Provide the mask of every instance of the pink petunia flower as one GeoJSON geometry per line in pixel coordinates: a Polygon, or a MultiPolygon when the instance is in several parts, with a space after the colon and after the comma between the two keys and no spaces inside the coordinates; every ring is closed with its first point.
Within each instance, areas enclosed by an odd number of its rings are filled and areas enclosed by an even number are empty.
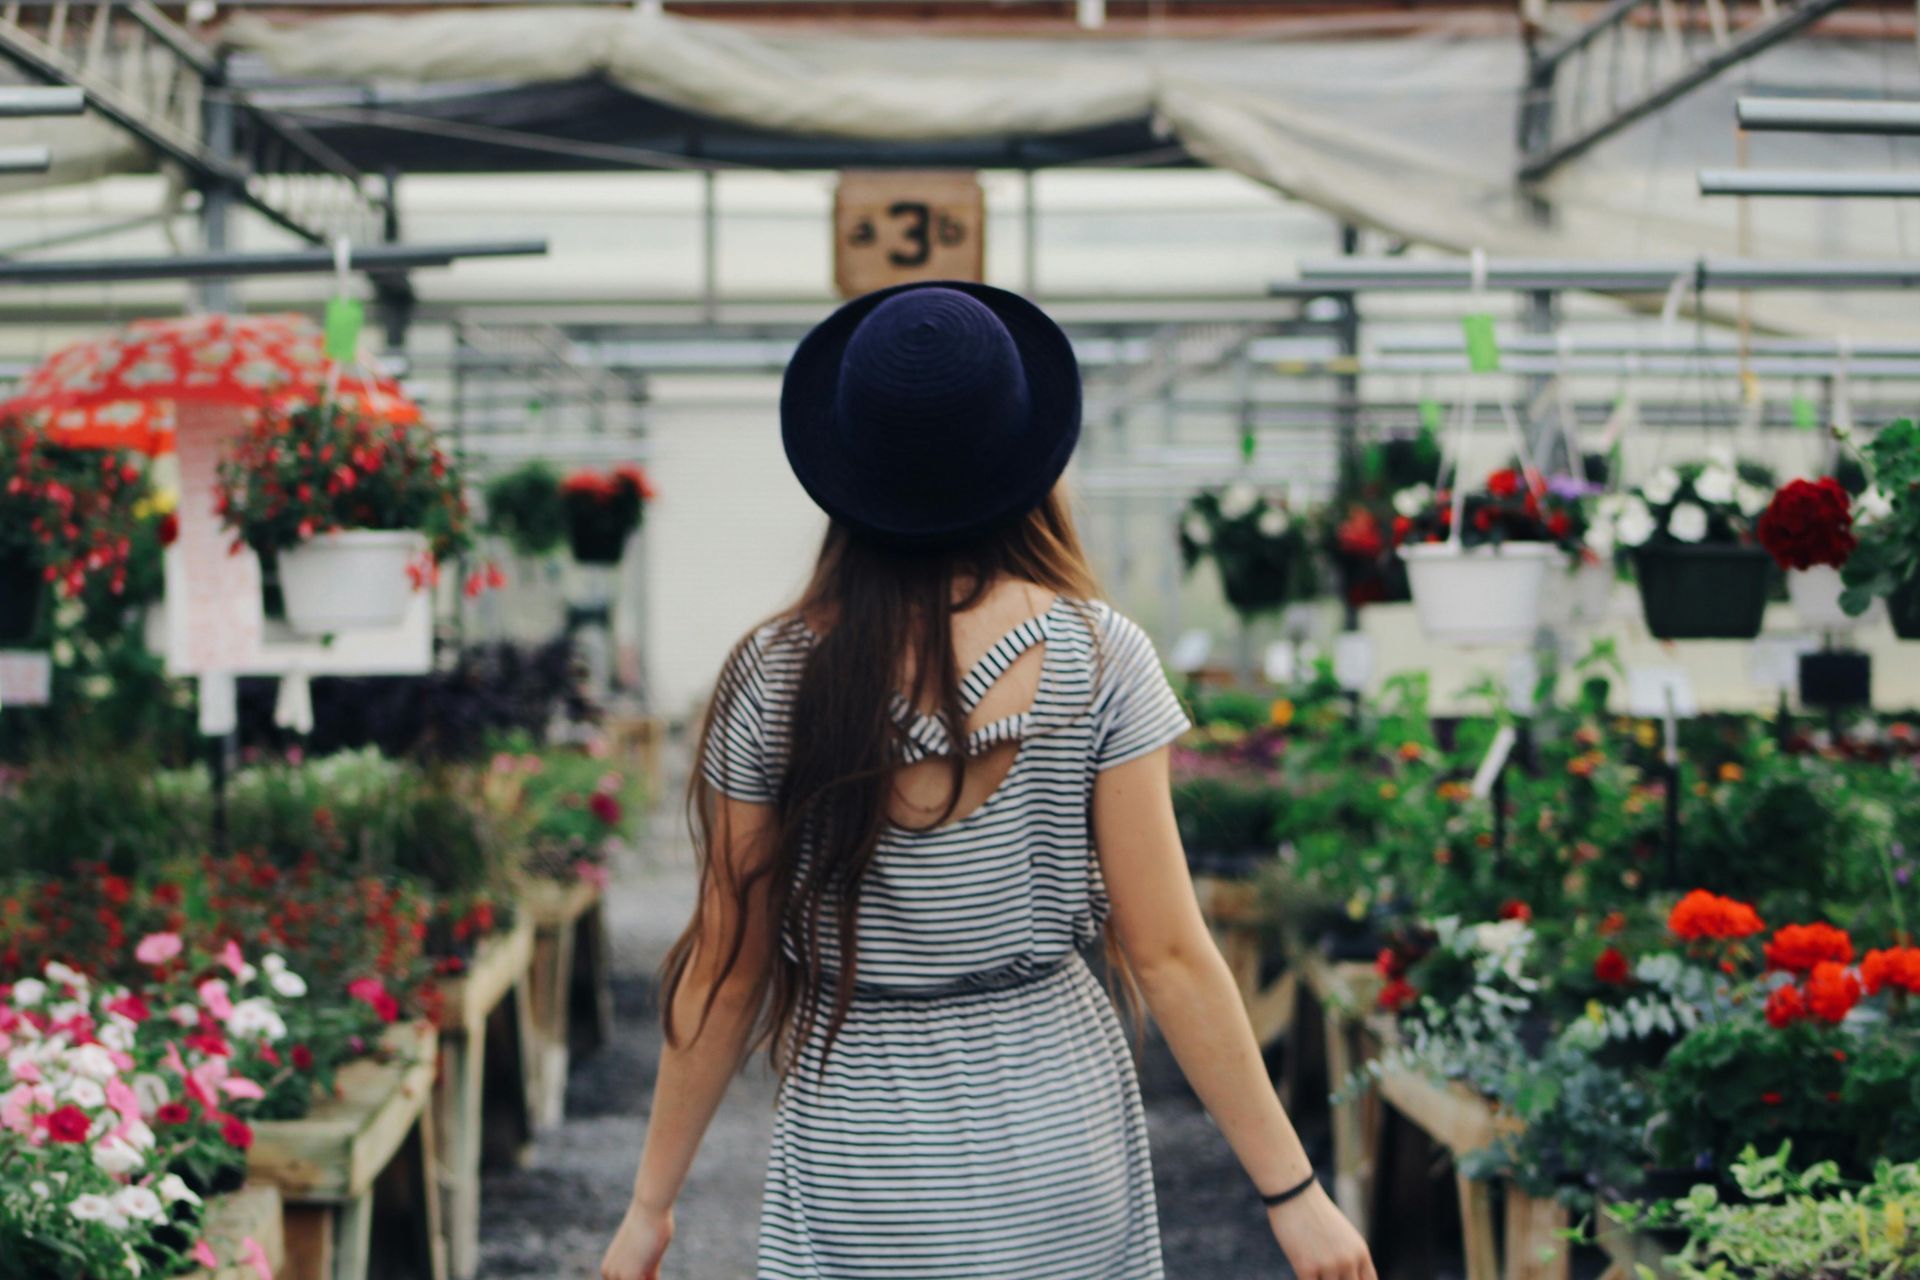
{"type": "Polygon", "coordinates": [[[135,958],[142,964],[153,966],[162,965],[177,957],[184,947],[178,935],[173,933],[157,933],[149,935],[138,944],[135,950],[135,958]]]}

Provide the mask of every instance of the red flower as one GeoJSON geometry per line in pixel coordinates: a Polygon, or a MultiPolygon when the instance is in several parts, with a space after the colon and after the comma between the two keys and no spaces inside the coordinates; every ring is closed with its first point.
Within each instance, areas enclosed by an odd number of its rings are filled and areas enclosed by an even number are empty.
{"type": "Polygon", "coordinates": [[[1516,920],[1524,922],[1529,921],[1533,918],[1532,910],[1526,902],[1516,899],[1511,899],[1502,904],[1499,910],[1499,918],[1503,920],[1516,920]]]}
{"type": "Polygon", "coordinates": [[[1398,1012],[1413,1005],[1418,999],[1418,991],[1403,977],[1387,983],[1380,991],[1376,1003],[1381,1009],[1393,1012],[1398,1012]]]}
{"type": "Polygon", "coordinates": [[[1495,496],[1504,498],[1513,496],[1521,490],[1522,478],[1516,470],[1510,468],[1497,471],[1490,474],[1487,481],[1487,489],[1495,496]]]}
{"type": "Polygon", "coordinates": [[[242,1151],[249,1150],[254,1140],[253,1131],[247,1123],[237,1117],[229,1115],[222,1118],[221,1127],[221,1137],[229,1146],[242,1151]]]}
{"type": "Polygon", "coordinates": [[[1413,527],[1413,521],[1409,517],[1402,515],[1395,515],[1392,524],[1392,540],[1395,546],[1401,545],[1406,539],[1413,527]]]}
{"type": "Polygon", "coordinates": [[[1830,961],[1844,965],[1854,958],[1853,944],[1845,932],[1824,922],[1805,925],[1787,925],[1778,930],[1764,949],[1769,968],[1804,974],[1809,973],[1821,962],[1830,961]]]}
{"type": "Polygon", "coordinates": [[[86,1141],[92,1122],[85,1112],[76,1106],[68,1104],[47,1115],[44,1122],[49,1139],[56,1143],[76,1144],[86,1141]]]}
{"type": "Polygon", "coordinates": [[[1805,569],[1818,565],[1838,567],[1844,564],[1858,543],[1852,531],[1851,499],[1843,486],[1836,479],[1824,478],[1818,481],[1795,480],[1779,489],[1755,526],[1759,541],[1783,569],[1805,569]]]}
{"type": "Polygon", "coordinates": [[[1371,511],[1362,506],[1355,506],[1336,528],[1336,545],[1343,554],[1360,559],[1375,559],[1385,550],[1385,541],[1378,521],[1371,511]]]}
{"type": "Polygon", "coordinates": [[[1776,989],[1769,998],[1765,1010],[1765,1016],[1770,1025],[1779,1029],[1783,1029],[1807,1016],[1807,1006],[1802,993],[1797,986],[1789,984],[1776,989]]]}
{"type": "Polygon", "coordinates": [[[107,1012],[127,1019],[137,1024],[146,1022],[151,1016],[150,1008],[139,994],[129,993],[109,1001],[105,1007],[107,1012]]]}
{"type": "Polygon", "coordinates": [[[1896,947],[1869,951],[1860,966],[1860,976],[1868,993],[1877,994],[1889,987],[1920,995],[1920,947],[1896,947]]]}
{"type": "Polygon", "coordinates": [[[192,1118],[191,1108],[187,1103],[179,1101],[170,1101],[159,1106],[154,1113],[154,1118],[157,1123],[163,1125],[182,1125],[188,1123],[192,1118]]]}
{"type": "Polygon", "coordinates": [[[1862,993],[1860,980],[1840,963],[1824,961],[1816,965],[1806,984],[1806,1003],[1811,1014],[1830,1024],[1839,1024],[1860,1000],[1862,993]]]}
{"type": "Polygon", "coordinates": [[[1601,936],[1615,936],[1621,933],[1626,929],[1628,922],[1624,913],[1616,910],[1608,913],[1599,924],[1598,931],[1601,936]]]}
{"type": "Polygon", "coordinates": [[[202,1030],[184,1037],[183,1042],[187,1047],[209,1057],[230,1057],[232,1053],[231,1048],[225,1039],[217,1032],[202,1030]]]}
{"type": "Polygon", "coordinates": [[[589,811],[600,821],[609,826],[617,825],[622,818],[622,807],[615,796],[596,790],[590,796],[587,803],[589,811]]]}
{"type": "Polygon", "coordinates": [[[290,1052],[290,1056],[293,1067],[299,1071],[305,1072],[312,1068],[314,1061],[313,1054],[308,1046],[302,1044],[293,1046],[290,1052]]]}
{"type": "Polygon", "coordinates": [[[1725,941],[1743,938],[1764,931],[1765,925],[1750,905],[1697,888],[1679,901],[1670,913],[1668,927],[1677,937],[1690,941],[1709,939],[1725,941]]]}
{"type": "Polygon", "coordinates": [[[1596,961],[1594,968],[1594,975],[1597,981],[1614,985],[1624,985],[1631,980],[1631,968],[1626,956],[1617,948],[1610,946],[1603,951],[1596,961]]]}
{"type": "Polygon", "coordinates": [[[1766,1091],[1761,1096],[1761,1100],[1765,1105],[1772,1106],[1777,1106],[1782,1104],[1784,1100],[1783,1095],[1775,1091],[1766,1091]]]}

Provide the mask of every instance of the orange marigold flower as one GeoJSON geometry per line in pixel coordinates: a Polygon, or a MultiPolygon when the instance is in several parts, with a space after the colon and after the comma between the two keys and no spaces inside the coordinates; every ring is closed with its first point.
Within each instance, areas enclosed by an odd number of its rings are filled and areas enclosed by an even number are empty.
{"type": "Polygon", "coordinates": [[[1765,930],[1765,924],[1750,905],[1697,888],[1680,900],[1669,915],[1669,930],[1680,938],[1691,941],[1705,939],[1732,940],[1751,936],[1765,930]]]}
{"type": "Polygon", "coordinates": [[[1726,762],[1721,765],[1718,772],[1719,780],[1724,783],[1740,782],[1744,777],[1744,770],[1739,764],[1732,762],[1726,762]]]}
{"type": "Polygon", "coordinates": [[[1765,955],[1770,968],[1805,974],[1813,971],[1816,965],[1828,961],[1843,965],[1852,962],[1854,949],[1850,938],[1844,931],[1823,922],[1803,925],[1791,924],[1779,929],[1765,946],[1765,955]]]}
{"type": "Polygon", "coordinates": [[[1862,990],[1859,978],[1842,964],[1831,961],[1824,961],[1816,965],[1806,984],[1806,1004],[1811,1014],[1830,1024],[1840,1024],[1861,998],[1862,990]]]}

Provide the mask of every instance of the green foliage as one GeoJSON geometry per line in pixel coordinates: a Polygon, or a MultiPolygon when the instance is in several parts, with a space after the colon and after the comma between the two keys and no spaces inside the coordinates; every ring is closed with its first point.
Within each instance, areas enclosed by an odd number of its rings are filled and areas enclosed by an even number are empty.
{"type": "Polygon", "coordinates": [[[533,460],[490,480],[484,491],[488,531],[507,538],[516,552],[526,556],[546,556],[558,550],[566,541],[568,525],[567,510],[561,494],[561,476],[546,462],[533,460]]]}
{"type": "Polygon", "coordinates": [[[1904,419],[1886,426],[1863,451],[1874,489],[1884,498],[1888,509],[1875,519],[1856,522],[1857,545],[1841,571],[1846,587],[1840,602],[1847,613],[1857,616],[1864,613],[1874,598],[1889,596],[1920,581],[1920,425],[1904,419]]]}
{"type": "Polygon", "coordinates": [[[1310,598],[1318,588],[1308,523],[1290,510],[1284,499],[1262,493],[1243,481],[1219,490],[1202,491],[1190,499],[1179,527],[1180,548],[1188,570],[1210,557],[1217,565],[1228,602],[1242,615],[1252,616],[1276,610],[1289,603],[1310,598]]]}
{"type": "Polygon", "coordinates": [[[1267,779],[1248,772],[1224,770],[1182,777],[1173,784],[1173,800],[1182,840],[1190,854],[1214,854],[1269,853],[1275,846],[1274,830],[1283,796],[1267,779]]]}
{"type": "Polygon", "coordinates": [[[1226,689],[1204,693],[1193,700],[1193,718],[1197,726],[1227,725],[1247,730],[1265,728],[1273,718],[1273,699],[1264,695],[1240,690],[1226,689]]]}

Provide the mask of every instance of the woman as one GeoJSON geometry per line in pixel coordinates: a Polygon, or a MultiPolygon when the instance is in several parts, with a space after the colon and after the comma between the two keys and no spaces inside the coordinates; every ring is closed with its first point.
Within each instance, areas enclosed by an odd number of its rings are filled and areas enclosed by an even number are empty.
{"type": "Polygon", "coordinates": [[[1030,302],[984,285],[935,283],[880,292],[847,304],[800,343],[782,389],[783,442],[798,480],[833,520],[811,583],[796,607],[745,637],[727,662],[700,738],[693,804],[703,888],[692,922],[667,959],[663,988],[667,1036],[632,1204],[601,1266],[605,1280],[654,1280],[672,1235],[672,1206],[709,1121],[746,1053],[764,1044],[783,1076],[760,1226],[758,1280],[1149,1280],[1163,1275],[1144,1119],[1127,1039],[1109,998],[1079,953],[1107,926],[1109,973],[1145,1003],[1263,1199],[1278,1243],[1305,1280],[1374,1280],[1364,1243],[1322,1191],[1271,1087],[1238,994],[1198,912],[1171,809],[1167,747],[1188,725],[1143,632],[1097,599],[1057,484],[1080,431],[1080,378],[1067,337],[1030,302]]]}

